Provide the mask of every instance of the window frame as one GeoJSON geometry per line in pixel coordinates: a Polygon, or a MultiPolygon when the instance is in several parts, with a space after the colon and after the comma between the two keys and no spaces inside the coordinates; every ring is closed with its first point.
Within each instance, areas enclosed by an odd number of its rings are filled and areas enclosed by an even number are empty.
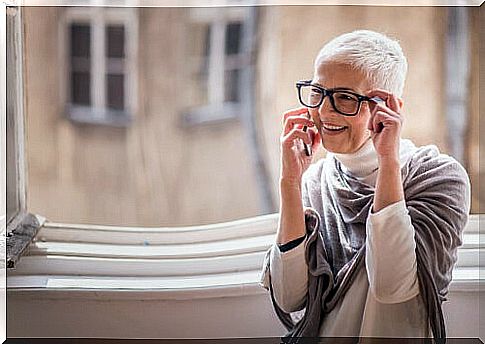
{"type": "Polygon", "coordinates": [[[208,103],[202,106],[195,107],[188,110],[183,113],[183,125],[189,126],[220,122],[237,119],[248,105],[246,104],[249,100],[245,96],[243,90],[249,87],[247,79],[242,77],[243,71],[250,66],[249,52],[246,48],[244,42],[248,40],[246,27],[250,19],[251,11],[250,7],[226,7],[223,11],[214,11],[213,8],[200,8],[196,7],[189,10],[189,23],[208,25],[211,27],[210,42],[210,46],[217,49],[209,49],[207,86],[208,92],[208,103]],[[229,58],[234,61],[238,60],[239,65],[238,68],[229,68],[226,62],[227,56],[225,50],[226,29],[228,24],[234,22],[241,22],[241,34],[240,41],[241,47],[239,53],[229,58]],[[239,92],[239,102],[225,101],[225,72],[231,70],[239,70],[238,88],[239,92]],[[222,68],[220,63],[221,59],[224,61],[222,68]],[[224,88],[219,86],[224,84],[224,88]]]}
{"type": "Polygon", "coordinates": [[[6,215],[7,233],[8,236],[21,221],[26,211],[26,182],[25,173],[21,172],[26,170],[25,148],[24,143],[25,139],[24,128],[24,107],[22,49],[23,50],[22,32],[23,28],[21,23],[22,13],[21,7],[16,7],[6,6],[6,43],[7,51],[6,56],[7,72],[5,76],[6,94],[5,104],[6,106],[6,121],[7,125],[6,132],[6,158],[8,183],[13,183],[14,187],[7,188],[7,211],[6,215]],[[9,204],[11,209],[9,214],[9,204]],[[9,113],[15,114],[9,116],[9,113]],[[20,118],[22,120],[14,120],[20,118]]]}
{"type": "Polygon", "coordinates": [[[25,99],[23,89],[24,84],[23,65],[23,41],[22,6],[6,6],[6,42],[7,52],[6,61],[7,65],[6,82],[6,108],[7,138],[6,165],[7,178],[13,187],[8,188],[6,203],[7,212],[6,217],[6,268],[13,268],[45,222],[45,218],[29,213],[26,204],[27,177],[26,179],[27,163],[25,156],[25,132],[24,128],[25,118],[24,106],[25,99]],[[13,209],[8,214],[8,208],[13,209]]]}
{"type": "Polygon", "coordinates": [[[59,82],[61,103],[65,108],[65,117],[75,123],[85,123],[125,127],[131,124],[136,117],[138,98],[137,62],[138,8],[66,7],[59,22],[59,46],[60,76],[59,82]],[[89,23],[91,28],[91,65],[90,69],[91,77],[91,106],[85,106],[75,105],[70,103],[71,84],[70,79],[70,67],[69,63],[70,55],[69,47],[70,42],[69,31],[71,23],[89,23]],[[107,99],[105,78],[107,70],[106,59],[105,29],[108,24],[123,25],[125,30],[124,85],[124,110],[114,110],[106,107],[107,99]]]}

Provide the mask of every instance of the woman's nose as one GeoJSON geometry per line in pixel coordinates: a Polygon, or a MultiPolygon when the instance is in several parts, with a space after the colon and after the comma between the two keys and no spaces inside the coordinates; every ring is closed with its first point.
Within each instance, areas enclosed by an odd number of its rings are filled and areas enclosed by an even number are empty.
{"type": "Polygon", "coordinates": [[[325,97],[322,102],[318,108],[318,113],[320,118],[322,118],[322,114],[323,115],[330,113],[335,111],[334,110],[332,106],[328,97],[325,97]]]}

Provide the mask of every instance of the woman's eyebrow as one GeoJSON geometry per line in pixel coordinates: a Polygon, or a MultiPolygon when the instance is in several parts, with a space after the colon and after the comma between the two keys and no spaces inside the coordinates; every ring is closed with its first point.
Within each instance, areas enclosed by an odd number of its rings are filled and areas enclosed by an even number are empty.
{"type": "Polygon", "coordinates": [[[332,88],[328,90],[337,91],[346,91],[357,92],[356,90],[351,88],[345,87],[335,87],[337,88],[332,88]]]}
{"type": "MultiPolygon", "coordinates": [[[[333,91],[349,91],[356,92],[358,91],[352,88],[346,87],[336,87],[334,88],[326,88],[327,89],[333,91]]],[[[317,82],[315,82],[311,80],[311,84],[325,88],[323,85],[317,82]]]]}

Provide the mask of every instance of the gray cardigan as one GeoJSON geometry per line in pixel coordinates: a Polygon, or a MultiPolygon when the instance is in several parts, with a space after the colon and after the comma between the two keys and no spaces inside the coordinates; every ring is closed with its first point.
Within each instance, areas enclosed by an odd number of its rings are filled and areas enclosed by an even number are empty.
{"type": "MultiPolygon", "coordinates": [[[[339,162],[335,157],[318,161],[304,176],[302,192],[303,204],[308,208],[305,217],[306,230],[309,237],[305,245],[305,257],[308,267],[308,290],[303,317],[295,324],[289,314],[283,311],[274,300],[271,281],[268,285],[275,312],[288,331],[285,337],[297,341],[297,337],[315,337],[324,318],[335,306],[348,289],[362,267],[365,254],[365,219],[373,202],[374,188],[343,172],[339,162]],[[349,238],[351,245],[342,245],[339,241],[339,231],[343,232],[345,237],[349,238]]],[[[451,157],[440,153],[435,145],[416,148],[413,155],[401,169],[406,203],[415,231],[416,251],[420,294],[424,303],[435,339],[446,337],[441,305],[448,291],[452,270],[457,258],[456,252],[461,243],[462,231],[467,222],[470,203],[470,185],[467,173],[461,165],[451,157]]],[[[269,270],[271,248],[266,255],[264,265],[266,270],[269,270]]]]}

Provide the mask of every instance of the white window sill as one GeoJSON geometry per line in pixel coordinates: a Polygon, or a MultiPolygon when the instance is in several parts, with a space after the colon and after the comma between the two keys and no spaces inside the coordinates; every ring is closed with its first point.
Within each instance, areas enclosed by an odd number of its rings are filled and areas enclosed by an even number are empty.
{"type": "Polygon", "coordinates": [[[129,127],[133,121],[132,117],[129,113],[123,110],[102,109],[98,109],[87,106],[78,106],[68,105],[67,110],[66,117],[74,123],[83,124],[89,124],[119,127],[129,127]]]}
{"type": "Polygon", "coordinates": [[[236,120],[239,118],[241,107],[239,103],[229,102],[224,103],[212,105],[203,106],[191,109],[187,111],[182,114],[182,126],[187,127],[199,126],[204,125],[209,125],[228,122],[236,120]]]}
{"type": "MultiPolygon", "coordinates": [[[[251,295],[267,293],[257,284],[265,252],[273,243],[279,214],[270,214],[262,216],[212,225],[171,228],[148,228],[58,224],[46,222],[29,248],[27,255],[21,258],[16,268],[8,273],[7,286],[9,293],[32,293],[46,297],[124,298],[137,299],[155,298],[160,299],[185,299],[251,295]]],[[[464,234],[464,244],[459,250],[457,264],[453,273],[453,280],[449,288],[450,292],[485,292],[485,268],[479,268],[484,265],[484,246],[480,241],[479,226],[479,216],[473,214],[464,234]]]]}

